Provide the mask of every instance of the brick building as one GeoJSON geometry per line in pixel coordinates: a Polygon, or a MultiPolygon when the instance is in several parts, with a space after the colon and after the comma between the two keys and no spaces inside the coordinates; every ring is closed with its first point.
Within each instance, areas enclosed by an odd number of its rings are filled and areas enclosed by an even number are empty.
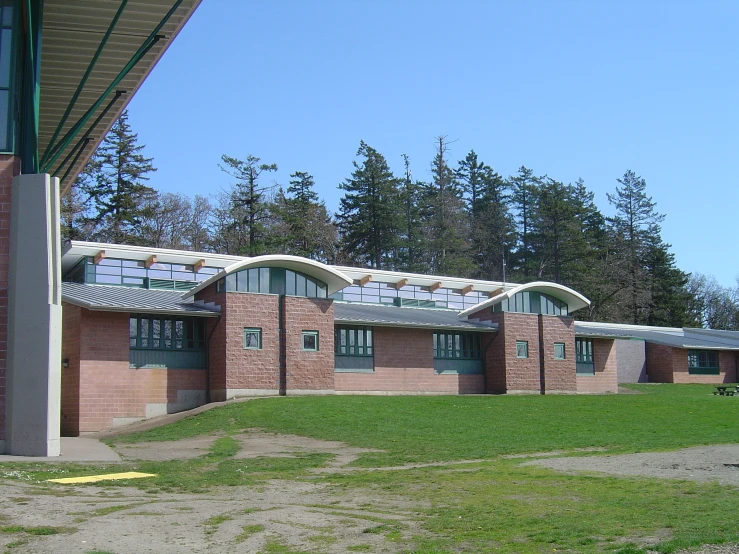
{"type": "Polygon", "coordinates": [[[501,394],[616,393],[620,382],[735,382],[739,337],[732,333],[579,322],[570,314],[590,303],[577,292],[555,283],[536,282],[524,285],[334,266],[292,256],[272,255],[253,258],[72,241],[63,254],[62,433],[75,435],[239,396],[297,394],[501,394]]]}

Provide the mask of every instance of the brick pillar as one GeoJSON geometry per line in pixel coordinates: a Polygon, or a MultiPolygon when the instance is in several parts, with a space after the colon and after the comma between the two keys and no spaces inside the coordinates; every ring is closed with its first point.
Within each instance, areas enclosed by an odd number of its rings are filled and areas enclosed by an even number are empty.
{"type": "Polygon", "coordinates": [[[5,404],[7,353],[8,283],[9,259],[9,244],[11,189],[13,177],[20,172],[20,158],[8,155],[0,155],[0,453],[4,452],[5,430],[5,404]]]}

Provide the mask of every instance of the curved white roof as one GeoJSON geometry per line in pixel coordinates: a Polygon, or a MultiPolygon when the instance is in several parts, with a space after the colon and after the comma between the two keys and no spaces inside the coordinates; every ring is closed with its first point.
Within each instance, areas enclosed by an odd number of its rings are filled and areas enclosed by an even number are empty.
{"type": "Polygon", "coordinates": [[[569,313],[576,310],[586,307],[590,305],[590,301],[585,297],[571,288],[552,282],[537,281],[517,286],[505,291],[498,295],[463,311],[458,314],[460,318],[465,318],[474,313],[489,306],[491,306],[520,292],[533,291],[544,293],[563,301],[567,303],[569,313]]]}
{"type": "Polygon", "coordinates": [[[225,276],[234,272],[255,267],[278,267],[293,270],[315,278],[327,284],[327,295],[333,294],[351,284],[353,280],[341,272],[320,262],[300,257],[288,255],[263,255],[241,260],[226,267],[217,274],[212,276],[184,294],[182,298],[188,298],[225,276]]]}

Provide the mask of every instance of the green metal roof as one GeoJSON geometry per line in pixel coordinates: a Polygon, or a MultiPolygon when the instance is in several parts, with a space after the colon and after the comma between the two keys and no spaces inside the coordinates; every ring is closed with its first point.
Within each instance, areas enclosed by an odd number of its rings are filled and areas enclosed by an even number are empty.
{"type": "Polygon", "coordinates": [[[66,191],[118,116],[198,5],[201,0],[43,0],[42,7],[40,93],[38,133],[39,170],[65,178],[61,188],[66,191]]]}
{"type": "Polygon", "coordinates": [[[182,299],[182,292],[106,285],[93,285],[64,282],[62,286],[62,301],[94,311],[109,311],[139,313],[155,313],[173,315],[185,315],[209,317],[219,316],[220,311],[219,307],[186,300],[182,299]]]}

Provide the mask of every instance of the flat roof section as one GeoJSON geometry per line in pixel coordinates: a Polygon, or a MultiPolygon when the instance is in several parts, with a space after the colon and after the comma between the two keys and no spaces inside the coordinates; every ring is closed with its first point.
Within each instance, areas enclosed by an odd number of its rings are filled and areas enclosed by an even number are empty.
{"type": "Polygon", "coordinates": [[[356,324],[361,325],[455,330],[486,332],[497,332],[498,328],[497,324],[491,323],[464,321],[459,319],[455,310],[386,306],[347,303],[335,301],[334,306],[334,319],[336,324],[356,324]]]}
{"type": "Polygon", "coordinates": [[[653,343],[677,348],[690,349],[719,350],[739,350],[739,337],[727,336],[725,331],[716,331],[701,329],[656,327],[632,325],[589,322],[583,322],[575,321],[575,337],[598,338],[638,339],[653,343]]]}
{"type": "Polygon", "coordinates": [[[123,286],[103,285],[93,285],[64,282],[62,286],[62,301],[94,311],[122,312],[209,317],[217,317],[221,311],[216,307],[182,299],[182,292],[135,288],[123,286]]]}

